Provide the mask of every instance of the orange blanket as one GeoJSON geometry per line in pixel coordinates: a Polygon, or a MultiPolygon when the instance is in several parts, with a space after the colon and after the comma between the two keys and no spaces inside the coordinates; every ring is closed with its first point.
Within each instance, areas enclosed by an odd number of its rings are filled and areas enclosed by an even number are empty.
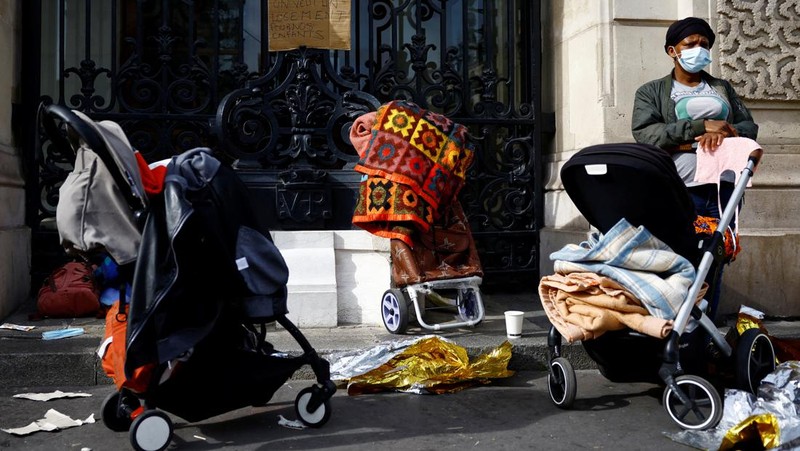
{"type": "Polygon", "coordinates": [[[539,286],[539,295],[546,314],[550,321],[567,341],[586,340],[596,338],[608,331],[623,329],[627,327],[650,336],[664,338],[672,329],[672,321],[651,316],[635,297],[611,279],[594,273],[577,272],[564,275],[556,274],[543,277],[539,286]]]}

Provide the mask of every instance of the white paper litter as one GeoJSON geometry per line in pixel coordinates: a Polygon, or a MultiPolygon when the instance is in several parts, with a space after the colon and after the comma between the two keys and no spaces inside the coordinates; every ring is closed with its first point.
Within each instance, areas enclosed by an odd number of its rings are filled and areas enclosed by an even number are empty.
{"type": "Polygon", "coordinates": [[[279,425],[290,429],[301,430],[306,428],[306,425],[299,420],[289,420],[285,418],[281,415],[278,415],[279,419],[278,423],[279,425]]]}
{"type": "Polygon", "coordinates": [[[762,312],[753,308],[746,306],[742,305],[741,304],[739,313],[743,313],[760,320],[763,320],[765,316],[766,315],[762,312]]]}
{"type": "Polygon", "coordinates": [[[34,329],[37,326],[26,326],[9,323],[3,323],[5,324],[0,324],[0,329],[6,329],[11,330],[24,331],[26,332],[34,329]]]}
{"type": "Polygon", "coordinates": [[[44,418],[35,421],[26,426],[18,428],[0,429],[7,433],[17,435],[26,435],[40,431],[52,431],[65,429],[80,426],[84,424],[88,424],[95,423],[94,414],[92,414],[85,420],[75,420],[59,412],[54,409],[50,409],[45,413],[44,418]]]}
{"type": "Polygon", "coordinates": [[[36,401],[48,401],[54,399],[69,398],[84,397],[88,397],[93,396],[89,393],[71,392],[63,392],[59,390],[49,393],[25,393],[17,394],[13,395],[14,398],[18,398],[31,400],[36,401]]]}

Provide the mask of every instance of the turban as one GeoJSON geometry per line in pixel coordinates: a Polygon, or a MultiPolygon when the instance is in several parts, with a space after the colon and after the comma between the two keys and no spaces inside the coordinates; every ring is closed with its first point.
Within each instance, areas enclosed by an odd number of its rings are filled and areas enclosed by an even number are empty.
{"type": "Polygon", "coordinates": [[[715,39],[715,34],[707,22],[702,19],[694,17],[688,17],[671,24],[667,31],[664,48],[667,52],[668,47],[676,45],[688,36],[695,34],[699,34],[708,38],[709,42],[709,47],[713,46],[715,39]]]}

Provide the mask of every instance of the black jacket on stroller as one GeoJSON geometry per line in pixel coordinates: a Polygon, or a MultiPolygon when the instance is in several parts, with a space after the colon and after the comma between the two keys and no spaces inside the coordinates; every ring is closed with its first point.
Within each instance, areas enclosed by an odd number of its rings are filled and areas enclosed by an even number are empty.
{"type": "Polygon", "coordinates": [[[307,360],[272,356],[255,329],[248,329],[242,324],[270,322],[286,314],[288,268],[266,229],[257,224],[248,202],[246,188],[230,168],[222,164],[204,149],[197,149],[173,158],[168,166],[162,195],[152,199],[134,275],[129,317],[125,370],[129,378],[139,366],[154,364],[163,370],[178,368],[166,381],[155,386],[151,394],[156,405],[191,421],[196,421],[243,406],[265,404],[281,385],[307,360]]]}
{"type": "Polygon", "coordinates": [[[208,335],[226,307],[254,321],[270,321],[274,316],[286,314],[286,284],[288,280],[288,268],[266,229],[258,225],[250,205],[242,205],[250,199],[244,185],[234,173],[203,149],[196,149],[174,158],[168,166],[163,195],[155,198],[145,226],[134,278],[129,324],[127,372],[147,363],[164,363],[180,356],[208,335]]]}

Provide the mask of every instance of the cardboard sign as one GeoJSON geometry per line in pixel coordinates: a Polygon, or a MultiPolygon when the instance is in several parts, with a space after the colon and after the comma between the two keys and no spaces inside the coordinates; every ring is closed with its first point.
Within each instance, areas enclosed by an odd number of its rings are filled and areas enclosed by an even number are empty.
{"type": "Polygon", "coordinates": [[[268,0],[268,17],[269,51],[289,50],[304,46],[313,48],[345,50],[350,50],[351,0],[268,0]]]}

